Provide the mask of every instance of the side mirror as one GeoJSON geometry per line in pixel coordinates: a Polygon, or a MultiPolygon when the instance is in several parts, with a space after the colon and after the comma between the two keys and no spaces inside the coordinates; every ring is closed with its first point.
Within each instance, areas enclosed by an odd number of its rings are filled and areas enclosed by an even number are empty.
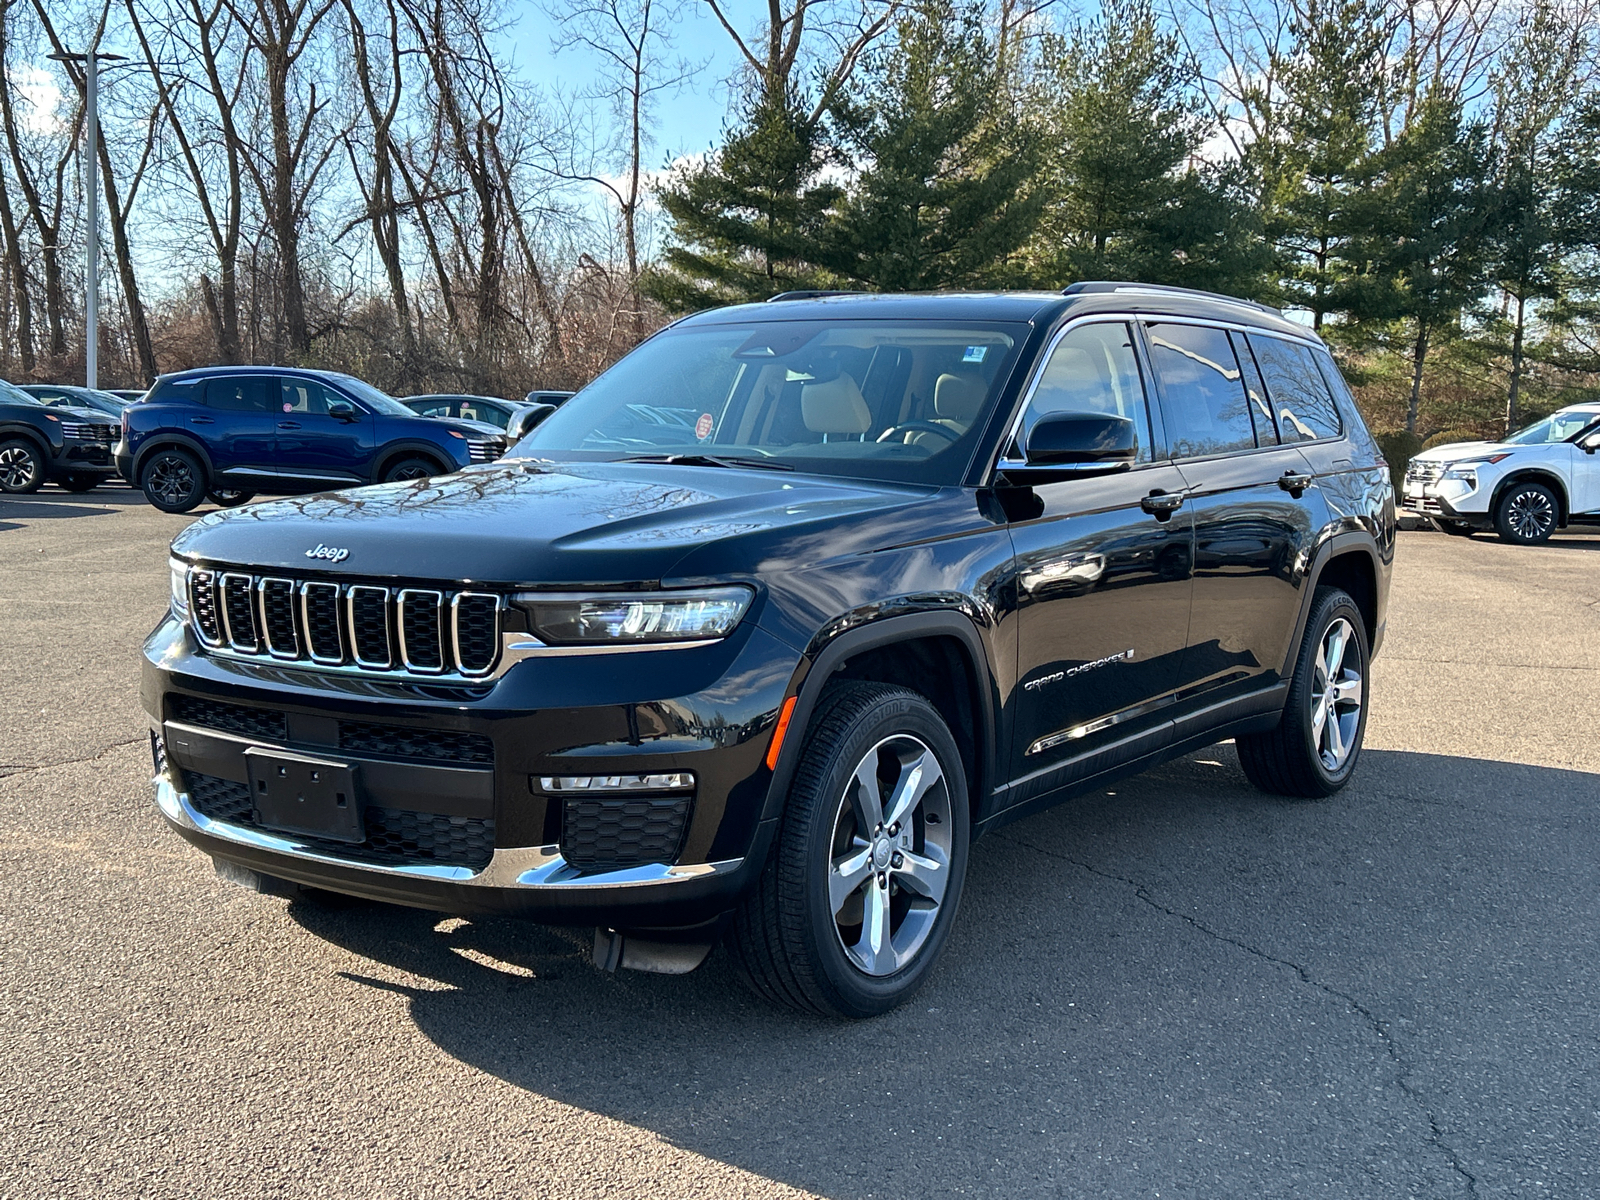
{"type": "Polygon", "coordinates": [[[347,401],[332,401],[327,408],[327,414],[334,419],[347,422],[351,422],[360,418],[358,412],[353,404],[347,401]]]}
{"type": "Polygon", "coordinates": [[[1600,449],[1600,432],[1590,434],[1579,443],[1581,447],[1586,454],[1593,455],[1600,449]]]}
{"type": "Polygon", "coordinates": [[[556,406],[548,403],[541,403],[516,411],[508,423],[507,432],[508,439],[513,442],[519,441],[530,433],[557,410],[556,406]]]}
{"type": "Polygon", "coordinates": [[[1129,469],[1137,458],[1137,432],[1133,421],[1123,417],[1094,413],[1069,412],[1046,415],[1037,421],[1027,437],[1024,467],[1006,467],[1006,474],[1025,484],[1117,472],[1129,469]]]}

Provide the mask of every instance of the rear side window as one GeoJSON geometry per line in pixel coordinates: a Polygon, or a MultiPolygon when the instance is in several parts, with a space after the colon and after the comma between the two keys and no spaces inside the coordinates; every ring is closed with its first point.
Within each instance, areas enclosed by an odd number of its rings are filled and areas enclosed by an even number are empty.
{"type": "Polygon", "coordinates": [[[1309,346],[1277,337],[1253,335],[1247,339],[1264,379],[1272,406],[1279,438],[1284,443],[1316,440],[1339,436],[1341,425],[1334,401],[1309,346]]]}
{"type": "Polygon", "coordinates": [[[263,377],[238,377],[207,380],[205,394],[205,404],[210,408],[227,411],[266,413],[274,410],[268,395],[269,380],[263,377]]]}
{"type": "Polygon", "coordinates": [[[1176,458],[1190,458],[1255,448],[1257,444],[1241,370],[1226,331],[1192,325],[1154,324],[1147,326],[1154,366],[1162,385],[1164,415],[1171,454],[1176,458]]]}

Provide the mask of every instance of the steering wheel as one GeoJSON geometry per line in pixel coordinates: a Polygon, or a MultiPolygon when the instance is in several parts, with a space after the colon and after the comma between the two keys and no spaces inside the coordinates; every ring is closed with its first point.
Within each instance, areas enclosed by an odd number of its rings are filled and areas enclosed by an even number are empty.
{"type": "Polygon", "coordinates": [[[878,443],[889,442],[897,436],[912,432],[930,432],[943,436],[953,444],[960,440],[960,435],[946,427],[930,421],[922,420],[913,420],[898,424],[887,429],[874,440],[878,443]]]}

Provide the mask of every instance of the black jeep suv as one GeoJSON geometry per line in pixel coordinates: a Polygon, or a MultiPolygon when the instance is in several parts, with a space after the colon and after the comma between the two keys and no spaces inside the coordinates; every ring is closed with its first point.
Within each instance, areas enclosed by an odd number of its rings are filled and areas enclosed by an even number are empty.
{"type": "Polygon", "coordinates": [[[1382,638],[1396,520],[1388,470],[1321,342],[1271,309],[1222,297],[1135,285],[1077,284],[1062,294],[800,296],[697,314],[658,333],[549,417],[504,460],[448,475],[211,514],[173,542],[171,611],[146,643],[142,699],[151,719],[159,810],[227,876],[264,890],[323,889],[461,914],[506,913],[595,926],[597,962],[667,972],[693,969],[719,937],[759,992],[800,1009],[864,1017],[902,1002],[926,977],[951,931],[971,839],[1015,817],[1230,736],[1250,779],[1278,794],[1323,797],[1349,780],[1363,743],[1368,665],[1382,638]]]}
{"type": "Polygon", "coordinates": [[[49,405],[8,383],[0,382],[0,493],[24,494],[34,492],[47,480],[73,492],[89,491],[115,474],[112,450],[118,429],[113,419],[98,411],[49,405]]]}

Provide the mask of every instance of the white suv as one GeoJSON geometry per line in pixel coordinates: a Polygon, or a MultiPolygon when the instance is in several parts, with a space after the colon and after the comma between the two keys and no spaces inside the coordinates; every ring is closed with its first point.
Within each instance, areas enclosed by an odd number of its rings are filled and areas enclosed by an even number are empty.
{"type": "Polygon", "coordinates": [[[1545,541],[1558,526],[1600,523],[1600,402],[1565,408],[1501,441],[1442,445],[1411,458],[1405,475],[1402,508],[1431,519],[1443,531],[1464,536],[1493,528],[1506,542],[1533,544],[1545,541]]]}

